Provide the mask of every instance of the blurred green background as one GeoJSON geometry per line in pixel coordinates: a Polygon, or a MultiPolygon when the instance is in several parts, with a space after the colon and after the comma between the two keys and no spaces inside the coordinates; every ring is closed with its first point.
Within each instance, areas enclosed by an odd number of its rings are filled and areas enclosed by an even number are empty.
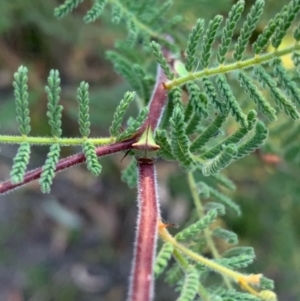
{"type": "MultiPolygon", "coordinates": [[[[51,194],[43,196],[36,182],[11,193],[1,197],[0,212],[0,301],[96,301],[117,301],[125,299],[134,236],[136,212],[136,191],[128,188],[120,179],[120,172],[128,163],[127,159],[122,160],[123,153],[109,158],[100,159],[104,170],[99,178],[92,177],[84,166],[75,167],[56,175],[51,194]]],[[[83,79],[90,83],[92,132],[94,136],[108,135],[108,130],[113,112],[124,92],[131,88],[114,71],[111,63],[105,57],[105,51],[113,49],[115,41],[126,39],[126,29],[110,23],[110,14],[106,14],[94,24],[84,25],[81,18],[92,2],[86,1],[71,15],[59,21],[54,18],[53,9],[61,2],[48,0],[16,0],[0,2],[0,134],[17,134],[12,89],[13,74],[21,64],[29,68],[30,101],[33,135],[49,135],[50,131],[45,114],[47,101],[44,90],[49,69],[59,69],[62,78],[63,130],[64,136],[79,136],[76,118],[76,88],[83,79]]],[[[235,163],[226,170],[226,174],[237,184],[237,191],[230,196],[242,207],[243,216],[239,218],[229,214],[224,218],[224,225],[239,235],[241,245],[254,246],[258,258],[246,272],[263,274],[275,280],[279,300],[289,301],[300,300],[300,180],[299,153],[296,147],[300,142],[299,123],[290,124],[281,114],[278,124],[270,124],[271,135],[263,150],[235,163]]],[[[163,216],[169,221],[181,224],[188,220],[193,208],[185,176],[176,164],[159,161],[157,166],[163,216]]],[[[170,16],[181,12],[184,22],[180,32],[190,29],[198,16],[207,19],[217,13],[225,15],[234,1],[176,0],[170,12],[170,16]]],[[[0,180],[7,180],[17,146],[2,145],[0,155],[0,180]]],[[[266,22],[287,0],[267,0],[265,13],[259,25],[256,35],[266,22]]],[[[176,294],[159,280],[157,284],[156,301],[176,300],[176,294]]],[[[44,163],[47,147],[33,147],[30,168],[38,167],[44,163]]],[[[80,150],[66,147],[61,156],[67,156],[80,150]]],[[[130,113],[136,114],[136,108],[132,106],[130,113]]],[[[246,1],[248,9],[253,1],[246,1]]],[[[235,89],[239,93],[238,85],[235,89]]]]}

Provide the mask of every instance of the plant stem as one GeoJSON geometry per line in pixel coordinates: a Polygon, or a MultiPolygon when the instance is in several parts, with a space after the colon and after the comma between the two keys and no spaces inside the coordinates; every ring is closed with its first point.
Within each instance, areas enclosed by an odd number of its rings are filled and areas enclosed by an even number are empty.
{"type": "MultiPolygon", "coordinates": [[[[199,195],[198,191],[197,193],[196,183],[192,172],[188,172],[188,181],[191,192],[197,212],[199,217],[202,218],[204,217],[204,211],[199,195]]],[[[211,251],[214,258],[217,259],[221,258],[221,257],[216,247],[212,238],[210,229],[206,228],[205,230],[204,228],[204,233],[205,239],[209,248],[211,251]]],[[[231,284],[227,277],[226,277],[222,274],[225,283],[228,288],[232,288],[231,284]]]]}
{"type": "Polygon", "coordinates": [[[300,50],[300,44],[297,43],[289,47],[287,47],[281,50],[276,50],[272,52],[261,55],[257,55],[252,58],[224,65],[220,65],[217,67],[211,68],[207,68],[198,72],[192,73],[186,76],[175,79],[171,81],[165,83],[165,88],[169,90],[175,87],[180,86],[190,81],[195,81],[193,80],[199,79],[205,76],[209,77],[211,76],[218,75],[237,70],[240,70],[264,64],[274,59],[275,58],[280,57],[298,50],[300,50]]]}
{"type": "Polygon", "coordinates": [[[68,138],[48,137],[44,137],[22,136],[16,136],[4,135],[0,135],[0,139],[1,143],[18,144],[20,144],[26,142],[30,144],[47,145],[58,144],[64,146],[72,146],[81,145],[86,142],[88,142],[94,145],[104,145],[109,144],[115,142],[115,138],[113,137],[101,138],[68,138]]]}
{"type": "MultiPolygon", "coordinates": [[[[30,171],[25,174],[23,182],[18,183],[13,185],[10,180],[0,183],[0,194],[5,193],[31,182],[37,179],[39,179],[42,172],[42,167],[30,171]]],[[[117,142],[113,144],[102,146],[97,147],[95,151],[98,157],[99,157],[114,153],[121,151],[130,149],[132,144],[137,140],[135,139],[131,139],[126,141],[121,142],[117,142]]],[[[83,153],[79,153],[60,160],[59,161],[56,167],[55,172],[61,171],[69,167],[80,164],[86,161],[86,159],[83,153]]]]}
{"type": "Polygon", "coordinates": [[[128,297],[128,301],[149,301],[153,299],[153,282],[154,284],[153,267],[155,257],[157,237],[157,227],[160,214],[159,209],[156,182],[156,175],[154,163],[154,160],[146,158],[137,159],[138,165],[139,180],[138,187],[138,209],[139,207],[134,248],[134,255],[132,263],[132,267],[128,297]]]}

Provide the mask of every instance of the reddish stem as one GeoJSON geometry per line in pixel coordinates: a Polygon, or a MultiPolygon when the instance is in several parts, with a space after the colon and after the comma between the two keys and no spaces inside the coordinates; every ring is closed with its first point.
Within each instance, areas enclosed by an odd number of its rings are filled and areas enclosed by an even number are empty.
{"type": "MultiPolygon", "coordinates": [[[[163,84],[167,81],[167,79],[162,70],[160,66],[158,68],[156,82],[151,99],[149,105],[149,113],[148,117],[142,126],[132,138],[126,141],[122,142],[115,143],[110,145],[102,146],[96,148],[96,153],[98,156],[102,156],[117,152],[119,151],[131,149],[132,143],[136,142],[138,138],[146,129],[150,125],[153,132],[155,130],[159,123],[164,110],[165,106],[167,102],[167,94],[163,84]]],[[[9,180],[0,183],[0,194],[7,192],[31,182],[37,179],[39,179],[43,168],[38,168],[33,170],[26,173],[24,177],[24,181],[18,184],[14,184],[9,180]]],[[[80,153],[60,160],[57,165],[55,172],[61,171],[69,167],[79,164],[86,161],[84,154],[80,153]]],[[[170,60],[171,53],[167,49],[163,49],[163,52],[167,60],[170,60]]]]}
{"type": "Polygon", "coordinates": [[[134,252],[128,297],[128,301],[151,301],[153,298],[153,265],[155,257],[157,236],[157,226],[160,214],[159,209],[156,182],[155,183],[156,175],[154,161],[151,159],[142,158],[144,159],[138,159],[138,168],[139,178],[138,189],[139,193],[138,198],[138,214],[134,252]]]}
{"type": "MultiPolygon", "coordinates": [[[[0,194],[2,194],[24,185],[33,181],[40,178],[42,171],[42,167],[30,171],[25,174],[23,182],[16,184],[14,184],[9,180],[0,183],[0,194]]],[[[131,148],[131,145],[137,140],[134,138],[129,140],[115,143],[108,145],[100,146],[96,148],[96,153],[98,157],[104,156],[110,154],[118,152],[123,150],[127,150],[131,148]]],[[[85,155],[83,153],[79,153],[60,160],[56,167],[55,172],[58,172],[72,166],[77,165],[86,161],[85,155]]]]}
{"type": "Polygon", "coordinates": [[[157,127],[158,126],[162,116],[168,99],[167,94],[167,92],[163,84],[167,81],[167,78],[164,73],[161,67],[159,65],[158,67],[156,81],[156,82],[151,99],[149,105],[149,114],[147,119],[145,123],[147,127],[149,124],[153,132],[157,127]]]}

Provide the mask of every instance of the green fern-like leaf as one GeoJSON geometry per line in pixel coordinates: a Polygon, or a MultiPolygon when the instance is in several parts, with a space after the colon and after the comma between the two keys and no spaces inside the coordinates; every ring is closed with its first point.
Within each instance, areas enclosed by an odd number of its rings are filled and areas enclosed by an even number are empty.
{"type": "Polygon", "coordinates": [[[233,5],[229,13],[228,18],[226,21],[225,27],[224,27],[220,45],[218,49],[217,57],[218,61],[221,65],[225,60],[225,56],[228,51],[229,45],[232,39],[233,33],[233,32],[240,17],[244,8],[244,4],[245,4],[243,0],[239,0],[235,5],[233,5]]]}
{"type": "Polygon", "coordinates": [[[127,183],[127,185],[131,188],[135,188],[137,185],[137,180],[138,176],[137,171],[137,165],[135,160],[133,159],[131,162],[122,172],[121,178],[123,182],[127,183]]]}
{"type": "Polygon", "coordinates": [[[210,197],[222,203],[236,212],[236,213],[239,217],[241,214],[241,210],[239,206],[227,196],[219,191],[210,186],[208,186],[209,192],[210,197]]]}
{"type": "Polygon", "coordinates": [[[300,90],[297,86],[297,84],[293,81],[291,77],[287,72],[282,65],[281,59],[275,59],[273,62],[272,66],[274,67],[274,75],[278,77],[278,79],[279,83],[286,92],[287,95],[290,96],[291,100],[295,103],[299,105],[300,103],[300,90]]]}
{"type": "Polygon", "coordinates": [[[189,96],[189,101],[187,106],[185,110],[185,117],[184,121],[187,123],[186,130],[187,135],[190,135],[198,131],[198,127],[203,118],[207,118],[208,116],[207,107],[208,101],[205,95],[206,94],[204,94],[200,92],[200,88],[197,84],[193,83],[188,83],[187,88],[189,96]]]}
{"type": "Polygon", "coordinates": [[[270,90],[270,94],[271,96],[279,107],[279,108],[284,110],[286,114],[290,116],[293,119],[299,119],[300,116],[294,104],[288,99],[282,93],[277,86],[276,82],[274,80],[261,66],[257,66],[254,70],[254,73],[262,87],[267,88],[270,90]]]}
{"type": "Polygon", "coordinates": [[[260,284],[259,284],[262,289],[266,289],[273,290],[274,288],[274,281],[264,276],[263,275],[260,279],[260,284]]]}
{"type": "Polygon", "coordinates": [[[123,99],[120,102],[120,103],[116,109],[115,113],[114,114],[112,124],[110,128],[110,134],[113,136],[117,137],[120,133],[121,128],[124,116],[130,104],[134,98],[135,97],[135,93],[133,92],[126,92],[123,99]]]}
{"type": "Polygon", "coordinates": [[[275,31],[281,17],[282,11],[283,13],[285,9],[282,9],[281,13],[279,13],[273,18],[268,21],[268,24],[264,27],[263,32],[259,35],[257,39],[253,44],[252,48],[255,54],[257,55],[261,53],[263,51],[270,41],[271,38],[275,31]]]}
{"type": "Polygon", "coordinates": [[[130,18],[131,17],[127,18],[126,25],[127,25],[128,33],[127,41],[126,41],[129,46],[132,47],[136,41],[138,36],[138,29],[135,22],[134,21],[132,17],[130,18]]]}
{"type": "Polygon", "coordinates": [[[225,121],[227,116],[223,115],[217,115],[214,120],[199,137],[194,140],[190,147],[190,151],[199,153],[201,152],[201,148],[213,137],[214,137],[221,127],[222,125],[225,121]]]}
{"type": "Polygon", "coordinates": [[[150,99],[150,98],[152,90],[152,78],[146,75],[144,68],[143,69],[141,65],[135,64],[132,67],[134,72],[139,80],[138,82],[139,84],[138,88],[136,91],[145,102],[147,104],[150,99]]]}
{"type": "Polygon", "coordinates": [[[270,105],[267,101],[263,96],[262,94],[252,82],[251,78],[244,72],[242,70],[239,74],[238,78],[242,87],[243,87],[249,96],[257,105],[259,111],[266,115],[268,119],[273,121],[277,119],[276,114],[276,110],[270,106],[270,105]]]}
{"type": "Polygon", "coordinates": [[[255,133],[252,138],[240,146],[239,145],[237,153],[235,157],[234,158],[239,159],[247,155],[255,150],[261,146],[265,141],[268,135],[268,130],[262,121],[258,121],[255,127],[255,133]]]}
{"type": "Polygon", "coordinates": [[[14,161],[12,169],[10,174],[11,182],[14,184],[20,183],[23,181],[25,172],[26,172],[26,168],[28,164],[30,157],[30,144],[25,142],[21,144],[15,157],[14,156],[14,161]]]}
{"type": "Polygon", "coordinates": [[[163,55],[161,48],[161,46],[157,43],[153,41],[152,41],[150,45],[153,51],[153,53],[158,64],[160,65],[168,79],[171,80],[174,78],[174,74],[173,74],[169,65],[166,59],[163,55]]]}
{"type": "Polygon", "coordinates": [[[121,20],[122,16],[122,7],[116,3],[115,4],[112,8],[112,22],[116,24],[119,24],[121,20]]]}
{"type": "Polygon", "coordinates": [[[210,224],[214,222],[214,221],[218,215],[218,211],[214,209],[207,212],[207,214],[205,216],[195,223],[189,226],[180,232],[176,235],[176,239],[179,241],[187,240],[193,237],[198,234],[203,230],[207,228],[210,224]]]}
{"type": "Polygon", "coordinates": [[[181,266],[176,263],[168,270],[167,269],[165,280],[168,284],[173,285],[177,284],[183,276],[183,272],[181,266]]]}
{"type": "MultiPolygon", "coordinates": [[[[208,102],[207,98],[205,94],[201,93],[200,87],[196,84],[192,82],[187,84],[187,88],[189,99],[189,104],[191,104],[192,109],[191,111],[201,118],[205,118],[209,115],[208,114],[207,110],[208,102]]],[[[191,118],[189,118],[187,118],[185,113],[185,121],[186,121],[191,118]]],[[[189,113],[189,117],[192,115],[190,114],[189,113]]]]}
{"type": "Polygon", "coordinates": [[[216,174],[212,175],[212,178],[218,182],[220,184],[228,189],[233,191],[234,189],[235,191],[236,187],[233,181],[232,181],[228,178],[220,173],[218,174],[216,174]]]}
{"type": "Polygon", "coordinates": [[[222,290],[217,292],[217,294],[222,301],[229,301],[233,300],[238,301],[258,301],[262,299],[259,299],[255,296],[251,294],[247,293],[243,293],[234,289],[230,289],[228,290],[222,290]]]}
{"type": "Polygon", "coordinates": [[[228,106],[219,100],[219,98],[213,85],[210,80],[206,77],[201,78],[203,82],[203,86],[205,93],[207,96],[209,100],[213,105],[217,111],[220,115],[227,115],[228,113],[228,106]]]}
{"type": "Polygon", "coordinates": [[[238,61],[242,59],[243,55],[244,52],[251,36],[251,35],[255,28],[259,18],[261,15],[263,11],[264,5],[264,0],[257,0],[251,8],[246,20],[243,25],[241,29],[239,38],[235,47],[233,54],[234,59],[238,61]]]}
{"type": "Polygon", "coordinates": [[[229,258],[224,258],[216,260],[219,264],[228,268],[233,269],[243,268],[249,266],[253,261],[255,257],[255,256],[254,252],[253,254],[241,254],[241,255],[229,258]]]}
{"type": "Polygon", "coordinates": [[[120,141],[128,138],[134,134],[141,126],[145,121],[147,117],[149,112],[149,108],[146,107],[142,109],[137,117],[128,127],[125,131],[117,136],[117,140],[120,141]]]}
{"type": "Polygon", "coordinates": [[[90,143],[86,141],[83,145],[83,151],[85,155],[86,159],[87,167],[90,172],[95,176],[97,176],[101,173],[102,167],[99,163],[98,160],[98,158],[95,151],[95,146],[90,143]]]}
{"type": "Polygon", "coordinates": [[[242,127],[247,128],[248,126],[247,118],[245,114],[242,111],[232,92],[230,87],[224,75],[221,75],[217,77],[217,84],[222,96],[223,96],[226,101],[226,104],[229,108],[231,113],[234,117],[236,121],[240,123],[242,127]]]}
{"type": "Polygon", "coordinates": [[[222,150],[225,145],[233,144],[237,144],[241,142],[246,135],[250,132],[256,123],[257,121],[257,115],[255,111],[251,110],[248,114],[247,116],[248,128],[244,128],[242,127],[238,129],[235,133],[229,136],[218,144],[200,156],[205,159],[211,159],[215,157],[219,154],[220,154],[222,150]]]}
{"type": "Polygon", "coordinates": [[[154,269],[154,273],[156,278],[164,271],[172,255],[174,248],[174,247],[172,244],[168,243],[164,243],[156,258],[155,263],[154,269]]]}
{"type": "Polygon", "coordinates": [[[199,275],[197,269],[191,266],[186,269],[185,274],[184,283],[179,297],[176,301],[193,301],[195,296],[196,296],[198,289],[199,275]]]}
{"type": "Polygon", "coordinates": [[[207,211],[214,210],[214,209],[217,210],[218,215],[221,216],[225,215],[225,206],[222,204],[215,202],[209,201],[211,202],[206,203],[204,208],[206,212],[207,211]]]}
{"type": "Polygon", "coordinates": [[[182,166],[186,168],[190,168],[193,162],[189,150],[189,140],[186,134],[185,129],[186,126],[184,122],[184,115],[180,106],[177,105],[174,109],[172,116],[170,120],[171,132],[171,147],[173,155],[176,159],[182,166]]]}
{"type": "Polygon", "coordinates": [[[216,157],[208,161],[203,165],[202,170],[203,175],[206,176],[217,173],[223,169],[232,162],[237,152],[237,151],[236,147],[233,144],[225,145],[221,153],[216,157]]]}
{"type": "Polygon", "coordinates": [[[238,238],[236,234],[236,233],[233,232],[222,228],[216,228],[215,230],[214,228],[213,235],[215,236],[222,239],[230,244],[237,244],[238,242],[238,238]]]}
{"type": "Polygon", "coordinates": [[[105,7],[108,1],[109,0],[96,0],[92,7],[87,13],[84,18],[84,22],[89,23],[96,21],[101,15],[102,14],[105,7]]]}
{"type": "Polygon", "coordinates": [[[41,177],[40,178],[39,182],[41,186],[41,191],[44,193],[49,193],[51,189],[51,185],[52,185],[55,174],[56,165],[57,165],[59,159],[60,153],[60,145],[58,144],[54,144],[52,145],[51,145],[49,153],[48,153],[46,161],[42,169],[41,177]]]}
{"type": "Polygon", "coordinates": [[[216,36],[217,31],[223,19],[223,17],[219,15],[217,15],[210,21],[204,35],[202,48],[201,57],[200,61],[203,68],[207,68],[209,66],[209,62],[212,52],[212,44],[214,43],[216,36]]]}
{"type": "Polygon", "coordinates": [[[44,87],[48,97],[48,105],[47,103],[48,108],[47,115],[49,119],[49,124],[51,128],[52,135],[55,137],[60,137],[62,132],[61,127],[61,118],[62,114],[61,113],[63,108],[61,105],[57,105],[60,99],[59,95],[61,91],[60,84],[59,72],[56,70],[51,70],[48,79],[48,86],[44,87]]]}
{"type": "Polygon", "coordinates": [[[78,116],[79,120],[80,132],[83,137],[88,137],[90,133],[89,109],[89,93],[88,89],[89,87],[88,83],[82,82],[81,82],[79,87],[77,90],[77,98],[79,105],[79,111],[78,116]]]}
{"type": "Polygon", "coordinates": [[[200,19],[198,19],[195,26],[192,30],[191,34],[189,35],[187,47],[186,51],[186,55],[187,55],[185,67],[187,71],[192,71],[192,70],[194,66],[196,49],[202,32],[203,32],[204,24],[204,20],[200,19]]]}
{"type": "Polygon", "coordinates": [[[157,154],[166,160],[174,161],[175,159],[175,158],[172,153],[171,145],[168,139],[167,134],[165,130],[157,130],[156,133],[155,139],[156,143],[160,146],[160,148],[157,154]]]}
{"type": "Polygon", "coordinates": [[[74,10],[83,0],[66,0],[64,3],[57,8],[55,9],[54,14],[57,18],[61,18],[65,16],[74,10]]]}
{"type": "Polygon", "coordinates": [[[274,48],[278,48],[282,41],[284,37],[292,22],[300,10],[300,1],[298,0],[291,0],[289,4],[285,7],[287,8],[281,15],[281,17],[278,23],[277,22],[276,30],[272,39],[272,45],[274,48]]]}
{"type": "Polygon", "coordinates": [[[19,130],[21,134],[27,136],[29,133],[31,129],[30,124],[28,96],[28,84],[27,86],[28,77],[27,75],[28,71],[26,67],[22,66],[18,68],[18,70],[14,75],[15,79],[13,83],[15,100],[16,105],[17,121],[19,125],[19,130]]]}
{"type": "Polygon", "coordinates": [[[172,101],[175,107],[180,107],[183,111],[182,96],[182,91],[180,87],[176,87],[174,88],[170,91],[169,92],[171,101],[172,101]]]}

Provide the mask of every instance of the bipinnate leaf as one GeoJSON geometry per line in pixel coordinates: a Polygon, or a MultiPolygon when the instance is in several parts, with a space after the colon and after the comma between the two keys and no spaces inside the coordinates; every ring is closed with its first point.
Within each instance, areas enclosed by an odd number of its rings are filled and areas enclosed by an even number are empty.
{"type": "Polygon", "coordinates": [[[131,188],[135,188],[137,185],[137,180],[138,176],[137,169],[137,164],[135,159],[133,159],[130,163],[122,172],[121,179],[131,188]]]}
{"type": "Polygon", "coordinates": [[[203,68],[207,68],[208,67],[212,52],[212,45],[214,42],[216,38],[216,34],[219,27],[223,19],[224,18],[220,15],[216,15],[212,20],[210,20],[203,39],[202,49],[200,62],[203,68]]]}
{"type": "Polygon", "coordinates": [[[190,151],[193,152],[200,153],[202,149],[203,146],[213,137],[214,137],[221,127],[225,121],[227,117],[226,115],[217,115],[211,124],[206,128],[204,132],[197,137],[192,143],[190,147],[190,151]]]}
{"type": "Polygon", "coordinates": [[[13,160],[14,162],[10,174],[11,181],[14,185],[15,184],[23,182],[24,176],[30,157],[30,147],[29,143],[23,142],[20,146],[16,155],[13,160]]]}
{"type": "Polygon", "coordinates": [[[133,120],[124,132],[118,135],[117,138],[118,141],[124,140],[128,138],[134,134],[142,125],[145,121],[148,116],[149,110],[149,109],[150,108],[146,107],[141,110],[136,119],[133,120]]]}
{"type": "Polygon", "coordinates": [[[218,227],[213,230],[213,235],[225,241],[230,244],[236,244],[238,243],[238,239],[237,234],[231,231],[221,228],[218,227]]]}
{"type": "Polygon", "coordinates": [[[170,118],[171,136],[171,144],[172,154],[181,165],[185,168],[191,168],[193,161],[189,149],[189,140],[185,131],[186,126],[184,122],[184,114],[181,107],[178,104],[173,111],[172,117],[170,118]]]}
{"type": "Polygon", "coordinates": [[[200,156],[205,159],[211,159],[215,157],[220,154],[223,149],[225,145],[233,144],[238,145],[253,128],[255,125],[257,121],[257,114],[255,110],[250,110],[247,115],[248,128],[240,127],[236,132],[229,136],[212,148],[204,153],[204,154],[200,156]]]}
{"type": "Polygon", "coordinates": [[[192,31],[189,36],[188,41],[186,52],[186,60],[185,67],[188,72],[192,71],[194,66],[195,60],[195,55],[197,46],[202,32],[203,32],[204,24],[204,20],[202,19],[198,19],[196,23],[196,24],[192,30],[192,31]]]}
{"type": "Polygon", "coordinates": [[[227,166],[233,161],[235,156],[237,152],[236,146],[232,144],[225,146],[219,155],[203,164],[202,171],[202,172],[204,176],[208,176],[212,174],[215,174],[219,172],[227,166]]]}
{"type": "Polygon", "coordinates": [[[279,84],[285,90],[287,95],[290,97],[293,102],[299,105],[300,103],[300,89],[298,88],[296,83],[294,82],[292,78],[285,69],[282,65],[282,60],[278,58],[273,61],[272,67],[273,65],[274,69],[274,75],[277,76],[279,84]]]}
{"type": "Polygon", "coordinates": [[[168,160],[172,161],[176,160],[172,153],[171,145],[167,136],[167,132],[164,130],[157,130],[156,132],[155,139],[156,143],[160,146],[160,148],[157,154],[166,160],[168,160]]]}
{"type": "Polygon", "coordinates": [[[283,9],[281,12],[280,17],[276,25],[276,29],[274,34],[272,38],[272,46],[277,49],[280,45],[290,26],[298,13],[299,13],[300,9],[300,1],[298,0],[291,0],[283,9]]]}
{"type": "Polygon", "coordinates": [[[187,240],[193,237],[198,234],[203,230],[207,228],[210,224],[214,222],[218,215],[218,211],[215,209],[211,209],[213,210],[208,211],[205,216],[196,222],[186,228],[177,234],[176,235],[176,240],[181,241],[187,240]]]}
{"type": "Polygon", "coordinates": [[[222,203],[234,211],[239,217],[241,214],[241,210],[239,205],[238,205],[231,199],[229,197],[218,190],[210,186],[208,186],[209,192],[210,197],[222,203]]]}
{"type": "Polygon", "coordinates": [[[264,0],[256,0],[256,2],[252,6],[250,11],[247,16],[246,20],[243,25],[240,32],[240,35],[236,44],[235,47],[233,54],[234,59],[238,61],[242,59],[243,54],[250,39],[251,35],[255,28],[259,18],[261,15],[263,11],[264,5],[264,0]]]}
{"type": "Polygon", "coordinates": [[[181,290],[180,295],[176,301],[193,301],[197,293],[198,289],[199,276],[198,272],[196,268],[192,266],[190,266],[185,270],[185,274],[183,286],[181,290]]]}
{"type": "Polygon", "coordinates": [[[15,100],[17,117],[16,118],[19,125],[19,130],[22,135],[27,136],[29,133],[31,129],[30,124],[28,96],[28,83],[27,85],[28,78],[27,74],[28,72],[27,68],[23,66],[19,66],[18,70],[14,75],[14,79],[15,79],[13,83],[15,100]]]}
{"type": "Polygon", "coordinates": [[[133,100],[135,96],[135,93],[133,92],[126,92],[123,99],[121,100],[119,105],[118,105],[114,114],[112,124],[109,130],[111,135],[116,137],[121,134],[120,133],[123,120],[126,112],[130,104],[133,100]]]}
{"type": "Polygon", "coordinates": [[[281,110],[284,110],[287,115],[288,115],[293,119],[299,119],[300,116],[294,103],[291,102],[280,90],[277,86],[276,82],[275,81],[265,70],[262,66],[258,66],[254,69],[254,73],[258,81],[262,86],[264,88],[268,88],[271,96],[281,110]]]}
{"type": "Polygon", "coordinates": [[[154,273],[156,278],[164,271],[172,255],[174,248],[174,247],[172,244],[168,243],[164,243],[157,256],[156,257],[154,268],[154,273]]]}
{"type": "Polygon", "coordinates": [[[258,121],[256,124],[255,128],[255,132],[252,138],[251,138],[246,142],[242,144],[238,147],[237,153],[235,157],[237,159],[239,159],[249,154],[261,146],[265,141],[268,135],[268,130],[265,125],[262,121],[258,121]]]}
{"type": "Polygon", "coordinates": [[[97,176],[101,173],[102,167],[98,161],[98,158],[95,151],[95,146],[87,141],[83,143],[83,149],[84,155],[85,153],[87,167],[90,172],[95,176],[97,176]]]}
{"type": "Polygon", "coordinates": [[[220,100],[220,98],[217,94],[216,89],[215,89],[213,84],[212,83],[208,78],[204,76],[202,79],[204,91],[210,103],[212,103],[214,107],[219,115],[228,115],[228,105],[220,100]]]}
{"type": "Polygon", "coordinates": [[[166,76],[169,80],[172,80],[174,78],[174,74],[173,74],[169,65],[167,61],[162,52],[161,47],[159,44],[154,41],[153,40],[150,44],[151,47],[153,51],[153,53],[157,62],[163,70],[166,76]]]}
{"type": "Polygon", "coordinates": [[[55,137],[60,137],[62,133],[61,124],[62,126],[61,121],[62,111],[63,107],[62,106],[58,104],[60,99],[60,94],[61,90],[60,85],[60,81],[59,72],[56,70],[51,70],[48,79],[48,86],[44,87],[48,97],[48,103],[47,105],[48,109],[47,114],[49,121],[48,121],[51,128],[52,135],[55,137]]]}
{"type": "Polygon", "coordinates": [[[224,75],[219,75],[217,78],[216,82],[222,96],[225,100],[226,101],[225,105],[229,108],[230,111],[232,116],[234,117],[236,121],[240,123],[242,127],[247,128],[248,126],[247,118],[245,114],[243,112],[240,106],[236,100],[230,87],[224,75]]]}
{"type": "Polygon", "coordinates": [[[102,14],[105,7],[108,2],[108,0],[96,0],[92,7],[86,14],[83,20],[84,20],[85,23],[90,23],[96,21],[101,15],[102,14]]]}
{"type": "Polygon", "coordinates": [[[252,80],[244,71],[240,71],[238,77],[238,79],[241,85],[252,100],[256,103],[258,110],[259,111],[266,116],[269,120],[274,121],[277,119],[276,115],[276,111],[267,101],[262,94],[255,85],[252,80]]]}
{"type": "Polygon", "coordinates": [[[84,137],[88,137],[90,133],[90,124],[89,117],[90,119],[89,112],[89,90],[88,92],[89,87],[88,83],[84,82],[81,82],[79,87],[77,90],[77,100],[79,104],[79,111],[78,115],[80,130],[81,135],[84,137]]]}
{"type": "Polygon", "coordinates": [[[232,181],[226,176],[220,173],[212,175],[212,178],[216,181],[221,185],[225,187],[230,190],[234,191],[236,188],[236,186],[234,182],[232,181]]]}
{"type": "Polygon", "coordinates": [[[228,51],[229,46],[232,39],[233,33],[233,32],[242,13],[244,8],[245,3],[244,0],[240,0],[235,4],[233,5],[226,20],[226,23],[223,30],[221,39],[221,43],[218,49],[217,57],[219,64],[223,64],[225,60],[225,56],[228,51]]]}
{"type": "Polygon", "coordinates": [[[41,186],[41,191],[44,193],[49,193],[51,189],[51,185],[52,185],[55,174],[55,169],[59,159],[60,153],[60,145],[58,144],[55,144],[51,145],[50,150],[48,153],[46,161],[43,167],[42,166],[42,171],[41,176],[39,182],[41,186]]]}
{"type": "Polygon", "coordinates": [[[224,258],[216,260],[219,264],[228,268],[233,269],[243,268],[248,266],[253,262],[255,258],[255,254],[242,254],[240,255],[228,258],[224,258]]]}
{"type": "Polygon", "coordinates": [[[55,9],[54,14],[57,18],[61,18],[65,16],[74,10],[83,0],[65,0],[65,2],[55,9]]]}

